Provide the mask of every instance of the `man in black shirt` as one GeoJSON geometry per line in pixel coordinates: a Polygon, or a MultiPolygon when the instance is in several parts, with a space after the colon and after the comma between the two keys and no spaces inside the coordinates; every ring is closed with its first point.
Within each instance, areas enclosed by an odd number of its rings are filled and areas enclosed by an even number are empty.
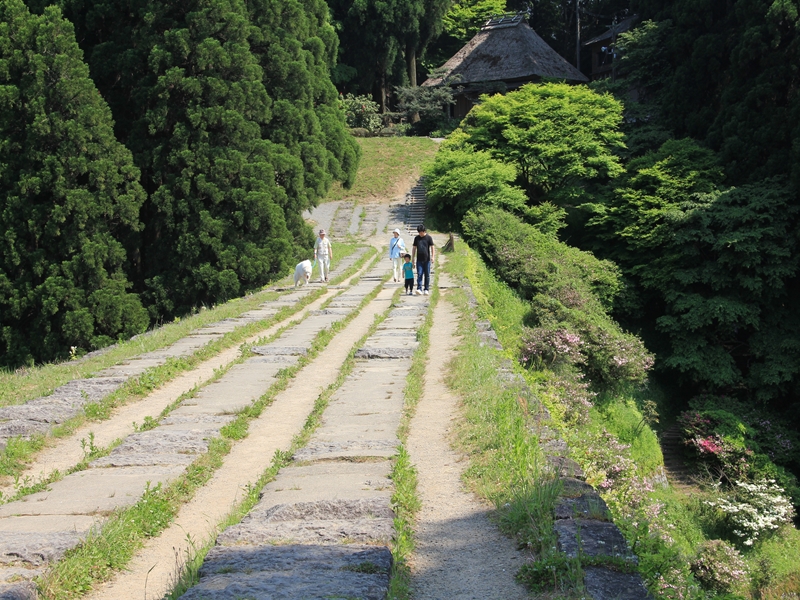
{"type": "Polygon", "coordinates": [[[434,258],[434,243],[432,237],[426,233],[424,225],[417,226],[418,235],[413,239],[412,258],[412,264],[416,264],[417,276],[417,289],[415,293],[418,295],[422,294],[429,295],[430,268],[434,258]],[[423,290],[423,276],[424,278],[424,293],[423,290]]]}

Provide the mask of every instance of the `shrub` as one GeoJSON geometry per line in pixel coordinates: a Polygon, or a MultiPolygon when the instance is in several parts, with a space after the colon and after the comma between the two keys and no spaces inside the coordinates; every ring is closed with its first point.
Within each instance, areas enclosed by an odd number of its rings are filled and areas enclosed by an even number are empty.
{"type": "MultiPolygon", "coordinates": [[[[469,212],[463,221],[464,236],[506,283],[531,302],[531,323],[542,330],[537,336],[565,334],[545,334],[544,330],[556,331],[561,330],[577,335],[581,342],[576,348],[582,356],[581,367],[594,385],[609,388],[628,382],[642,382],[653,363],[652,356],[637,337],[623,331],[607,313],[621,284],[616,270],[612,264],[559,242],[554,236],[545,234],[511,214],[496,208],[487,207],[469,212]]],[[[543,339],[533,342],[529,350],[542,349],[543,339]]]]}
{"type": "Polygon", "coordinates": [[[483,206],[495,206],[521,214],[525,209],[526,196],[523,190],[510,184],[516,177],[515,167],[494,160],[488,152],[476,152],[469,149],[454,149],[442,148],[437,154],[432,165],[425,170],[427,205],[429,212],[440,228],[460,230],[462,220],[468,211],[483,206]]]}
{"type": "Polygon", "coordinates": [[[383,126],[382,120],[379,114],[379,105],[368,96],[357,96],[350,93],[340,97],[340,105],[344,112],[347,125],[351,128],[364,129],[372,133],[377,133],[383,126]]]}
{"type": "Polygon", "coordinates": [[[710,540],[701,544],[694,559],[689,563],[692,573],[705,589],[716,592],[726,593],[731,591],[739,584],[745,581],[747,577],[747,571],[745,563],[738,551],[731,545],[722,540],[710,540]]]}
{"type": "Polygon", "coordinates": [[[535,328],[527,328],[522,334],[522,363],[527,366],[555,369],[564,364],[573,365],[584,362],[580,349],[582,342],[580,336],[564,328],[552,329],[539,327],[535,328]]]}
{"type": "Polygon", "coordinates": [[[757,539],[766,533],[776,530],[783,524],[791,521],[794,516],[794,509],[789,499],[783,495],[784,489],[776,485],[774,480],[764,480],[754,483],[736,481],[733,491],[717,500],[707,501],[707,505],[718,509],[725,514],[732,533],[746,546],[752,546],[757,539]]]}

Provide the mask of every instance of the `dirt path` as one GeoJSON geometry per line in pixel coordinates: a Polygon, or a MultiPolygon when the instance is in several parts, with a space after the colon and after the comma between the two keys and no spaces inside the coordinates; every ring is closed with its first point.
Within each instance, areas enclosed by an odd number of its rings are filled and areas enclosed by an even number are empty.
{"type": "MultiPolygon", "coordinates": [[[[463,487],[461,476],[467,463],[450,447],[451,424],[459,415],[458,401],[443,381],[456,344],[457,313],[444,295],[434,310],[425,389],[411,424],[408,445],[411,459],[418,469],[418,492],[422,505],[415,524],[416,550],[412,559],[412,592],[415,598],[427,600],[448,600],[454,598],[461,600],[510,600],[528,597],[524,589],[515,582],[514,574],[522,563],[522,555],[516,549],[513,541],[504,537],[488,519],[490,508],[463,487]]],[[[448,277],[440,274],[439,285],[448,277]]]]}

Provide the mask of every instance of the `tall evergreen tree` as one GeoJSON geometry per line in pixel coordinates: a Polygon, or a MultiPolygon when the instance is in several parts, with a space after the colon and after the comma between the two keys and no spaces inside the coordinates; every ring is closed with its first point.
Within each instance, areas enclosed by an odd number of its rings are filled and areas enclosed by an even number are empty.
{"type": "Polygon", "coordinates": [[[247,0],[253,26],[249,44],[262,65],[264,85],[273,99],[272,118],[262,126],[263,136],[275,144],[274,148],[281,160],[275,164],[279,179],[287,191],[286,217],[291,230],[297,234],[302,226],[301,212],[315,205],[327,192],[332,182],[338,180],[349,186],[354,180],[360,149],[354,138],[348,133],[342,112],[338,109],[338,95],[329,75],[338,50],[338,39],[328,17],[328,8],[323,0],[247,0]]]}
{"type": "Polygon", "coordinates": [[[314,205],[336,178],[351,184],[358,161],[357,146],[346,130],[328,70],[337,42],[319,0],[279,2],[275,0],[189,0],[167,4],[152,0],[106,0],[87,5],[79,0],[63,0],[90,58],[92,73],[118,118],[120,136],[134,153],[150,198],[142,214],[146,227],[142,243],[139,283],[158,314],[178,314],[200,304],[217,302],[261,285],[288,268],[313,239],[300,214],[314,205]]]}
{"type": "Polygon", "coordinates": [[[115,140],[110,112],[91,80],[72,28],[56,7],[47,8],[41,16],[31,15],[21,0],[0,0],[0,232],[0,364],[10,365],[62,358],[69,354],[70,346],[91,349],[106,345],[118,337],[139,333],[147,326],[147,314],[136,295],[128,292],[130,285],[123,270],[128,257],[124,245],[140,227],[138,213],[145,196],[129,151],[115,140]]]}

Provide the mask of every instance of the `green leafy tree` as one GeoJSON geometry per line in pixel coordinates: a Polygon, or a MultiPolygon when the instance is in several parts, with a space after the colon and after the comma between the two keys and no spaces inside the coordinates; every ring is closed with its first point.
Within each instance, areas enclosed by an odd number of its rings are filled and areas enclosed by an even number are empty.
{"type": "Polygon", "coordinates": [[[605,244],[610,250],[604,255],[613,257],[642,292],[643,317],[652,319],[658,333],[665,341],[659,353],[662,367],[682,375],[684,382],[699,391],[723,391],[748,390],[753,396],[768,400],[793,393],[797,389],[800,359],[800,324],[790,301],[797,291],[800,260],[798,253],[798,210],[795,195],[785,180],[771,180],[730,189],[721,189],[722,170],[713,153],[688,140],[668,141],[659,153],[652,153],[632,163],[634,170],[609,205],[599,209],[590,226],[602,230],[600,249],[605,244]]]}
{"type": "MultiPolygon", "coordinates": [[[[658,56],[658,64],[650,63],[647,54],[624,59],[639,74],[648,69],[659,76],[649,89],[657,98],[659,109],[669,127],[679,136],[689,136],[703,141],[721,154],[729,181],[733,183],[754,182],[774,175],[790,175],[796,185],[800,178],[798,155],[800,132],[800,99],[796,93],[799,75],[796,66],[800,57],[800,4],[795,0],[736,0],[722,4],[712,0],[639,0],[637,9],[644,19],[655,21],[638,37],[652,40],[649,46],[660,51],[648,53],[650,57],[658,56]]],[[[646,39],[641,39],[640,48],[647,47],[646,39]]]]}
{"type": "Polygon", "coordinates": [[[443,28],[446,33],[457,40],[462,45],[471,39],[479,30],[488,17],[492,15],[500,15],[506,13],[506,0],[463,0],[454,2],[444,16],[443,21],[443,28]]]}
{"type": "Polygon", "coordinates": [[[391,88],[400,85],[417,86],[417,62],[422,58],[428,45],[441,31],[442,21],[450,0],[337,0],[328,0],[329,5],[340,36],[339,72],[353,75],[348,81],[340,80],[340,90],[358,94],[371,93],[380,104],[383,113],[389,109],[389,93],[391,88]]]}
{"type": "Polygon", "coordinates": [[[622,118],[622,105],[609,94],[600,95],[583,86],[550,83],[546,84],[529,84],[512,93],[487,97],[467,115],[462,126],[469,142],[478,150],[489,151],[497,160],[516,164],[520,183],[525,186],[532,201],[554,200],[560,202],[575,202],[581,198],[584,186],[589,182],[607,180],[623,172],[619,157],[613,152],[624,147],[622,134],[619,129],[622,118]]]}
{"type": "Polygon", "coordinates": [[[524,212],[526,207],[526,195],[522,189],[511,184],[516,179],[516,171],[513,165],[501,163],[492,158],[488,152],[469,150],[451,150],[443,148],[438,152],[432,165],[425,170],[426,182],[427,208],[439,229],[459,230],[462,219],[471,210],[486,206],[497,206],[509,211],[519,214],[524,212]]]}
{"type": "Polygon", "coordinates": [[[130,284],[124,271],[127,260],[126,244],[141,226],[137,215],[145,197],[129,151],[114,139],[111,113],[92,82],[75,39],[73,27],[54,6],[39,16],[31,15],[21,0],[0,0],[0,232],[0,334],[2,338],[0,364],[10,366],[67,357],[72,346],[91,350],[143,331],[148,323],[147,314],[137,296],[129,292],[130,284]]]}

